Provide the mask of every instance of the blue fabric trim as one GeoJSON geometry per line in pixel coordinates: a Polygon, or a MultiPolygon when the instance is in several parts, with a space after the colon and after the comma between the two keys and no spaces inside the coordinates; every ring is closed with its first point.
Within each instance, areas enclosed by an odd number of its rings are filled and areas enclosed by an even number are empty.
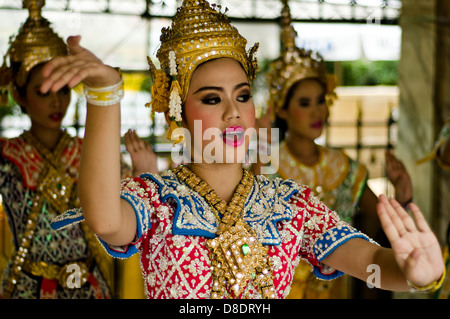
{"type": "Polygon", "coordinates": [[[370,241],[367,237],[367,236],[361,233],[353,235],[347,237],[337,244],[335,244],[333,248],[326,253],[326,254],[321,257],[319,261],[321,261],[327,257],[330,254],[337,248],[348,241],[348,240],[356,238],[360,238],[370,241]]]}
{"type": "MultiPolygon", "coordinates": [[[[130,204],[133,209],[136,216],[136,240],[140,239],[145,232],[151,227],[150,220],[146,226],[144,221],[149,219],[148,212],[146,212],[140,198],[130,193],[125,192],[121,192],[120,197],[125,200],[130,204]]],[[[107,243],[100,238],[98,238],[100,242],[104,247],[108,254],[115,258],[126,258],[130,257],[136,253],[138,253],[137,247],[133,244],[128,244],[125,249],[122,247],[115,247],[107,243]],[[124,249],[124,251],[119,251],[119,249],[124,249]]]]}
{"type": "MultiPolygon", "coordinates": [[[[295,181],[278,179],[272,180],[262,176],[258,176],[253,188],[252,192],[247,199],[244,215],[244,220],[254,229],[265,229],[258,234],[259,241],[264,245],[277,245],[281,244],[281,239],[276,224],[283,220],[289,220],[293,217],[289,201],[291,197],[299,191],[299,186],[295,181]]],[[[158,192],[162,203],[165,203],[170,199],[174,200],[175,207],[174,218],[172,228],[173,235],[181,235],[202,236],[208,238],[215,238],[218,225],[217,221],[213,216],[209,207],[205,207],[205,201],[201,196],[179,180],[172,172],[168,171],[160,175],[156,175],[147,173],[140,175],[141,178],[150,180],[158,186],[158,192]]]]}
{"type": "Polygon", "coordinates": [[[275,194],[272,199],[268,201],[269,207],[265,207],[267,210],[255,218],[255,212],[251,210],[248,210],[244,218],[251,227],[255,227],[261,225],[265,225],[265,229],[270,235],[270,237],[259,238],[263,245],[267,245],[276,246],[281,244],[281,239],[277,227],[277,223],[284,220],[289,221],[292,217],[292,211],[288,202],[292,196],[299,192],[298,184],[295,181],[291,180],[274,179],[272,180],[266,178],[260,179],[260,181],[249,198],[251,198],[255,195],[255,201],[258,202],[261,197],[269,198],[266,194],[268,190],[265,188],[269,188],[276,193],[275,194]],[[277,208],[283,210],[277,212],[277,208]],[[260,194],[253,194],[258,191],[260,194]],[[268,209],[270,213],[266,213],[268,209]]]}
{"type": "Polygon", "coordinates": [[[138,253],[138,250],[136,246],[132,244],[128,244],[126,247],[126,250],[122,252],[120,251],[113,250],[112,246],[111,246],[100,238],[98,237],[97,237],[100,242],[103,246],[109,255],[115,258],[121,258],[123,259],[128,258],[132,256],[137,253],[138,253]]]}
{"type": "MultiPolygon", "coordinates": [[[[205,220],[201,220],[197,219],[199,223],[208,227],[212,229],[212,231],[208,231],[203,229],[195,228],[182,228],[178,227],[178,222],[180,219],[180,213],[182,204],[180,200],[181,196],[177,196],[175,190],[177,185],[180,185],[179,181],[175,178],[167,175],[161,176],[165,184],[151,174],[146,173],[141,175],[141,178],[148,178],[154,182],[158,185],[158,191],[162,203],[166,203],[169,198],[172,198],[176,204],[174,215],[174,219],[172,227],[172,232],[174,235],[201,236],[208,238],[216,238],[216,229],[217,225],[212,223],[212,225],[205,220]],[[164,192],[167,191],[166,187],[169,187],[171,191],[164,195],[164,192]]],[[[192,201],[186,200],[182,202],[184,202],[188,207],[192,209],[192,201]]],[[[193,204],[198,204],[198,208],[202,207],[200,202],[196,202],[193,204]]]]}
{"type": "MultiPolygon", "coordinates": [[[[349,225],[345,224],[340,225],[332,228],[323,234],[321,236],[317,241],[313,247],[313,251],[316,256],[317,260],[320,262],[333,252],[339,247],[346,242],[351,239],[356,238],[361,238],[366,240],[372,242],[372,240],[364,234],[358,231],[354,228],[349,225]]],[[[339,277],[343,275],[344,273],[338,270],[336,270],[329,274],[325,274],[321,273],[319,266],[314,266],[314,273],[316,277],[321,279],[328,280],[334,279],[339,277]]]]}
{"type": "Polygon", "coordinates": [[[286,180],[283,180],[283,182],[282,184],[286,186],[292,190],[292,191],[287,194],[283,199],[285,202],[289,201],[291,197],[299,192],[299,190],[297,184],[294,180],[290,179],[286,180]]]}
{"type": "MultiPolygon", "coordinates": [[[[138,198],[128,193],[121,193],[121,198],[127,201],[132,207],[135,213],[136,217],[137,228],[136,231],[136,239],[139,239],[146,230],[144,226],[143,224],[142,226],[142,220],[143,214],[146,214],[146,212],[141,212],[138,208],[139,203],[140,203],[138,198]]],[[[150,222],[148,228],[152,228],[150,222]]]]}
{"type": "MultiPolygon", "coordinates": [[[[51,225],[52,229],[57,230],[61,230],[65,228],[70,227],[80,222],[84,221],[84,217],[81,208],[71,209],[56,217],[51,221],[51,225]]],[[[136,233],[138,239],[140,238],[145,230],[142,224],[142,220],[141,216],[146,213],[138,210],[139,205],[140,203],[138,198],[128,193],[121,193],[121,198],[129,202],[133,209],[136,215],[137,228],[136,233]]],[[[122,252],[114,250],[110,245],[97,236],[96,236],[107,252],[109,254],[113,257],[118,258],[127,258],[133,255],[139,251],[133,244],[128,245],[126,251],[122,252]]]]}
{"type": "Polygon", "coordinates": [[[67,211],[51,220],[51,221],[50,225],[53,230],[61,230],[65,228],[70,227],[74,225],[83,221],[84,221],[84,217],[81,209],[77,208],[78,209],[72,209],[67,211]]]}
{"type": "Polygon", "coordinates": [[[340,277],[344,275],[344,273],[338,270],[336,270],[333,272],[329,274],[325,275],[321,273],[320,268],[321,267],[315,266],[314,266],[313,270],[313,274],[318,278],[324,280],[332,280],[340,277]]]}
{"type": "MultiPolygon", "coordinates": [[[[276,224],[283,220],[290,220],[292,216],[291,208],[288,202],[292,196],[299,192],[299,186],[295,181],[278,179],[273,180],[260,176],[258,176],[253,188],[252,192],[247,199],[246,210],[244,213],[244,220],[253,228],[262,228],[266,231],[261,232],[259,238],[260,242],[264,245],[281,245],[281,239],[276,224]],[[252,207],[258,207],[257,211],[253,210],[252,207]]],[[[169,171],[161,175],[155,175],[146,173],[141,175],[141,178],[148,179],[155,183],[158,187],[158,192],[162,203],[166,203],[170,198],[174,201],[175,207],[174,219],[171,232],[175,235],[202,236],[208,238],[215,238],[218,225],[216,219],[209,216],[205,216],[205,214],[212,214],[209,208],[205,208],[205,203],[203,198],[183,183],[181,183],[175,175],[169,171]]]]}

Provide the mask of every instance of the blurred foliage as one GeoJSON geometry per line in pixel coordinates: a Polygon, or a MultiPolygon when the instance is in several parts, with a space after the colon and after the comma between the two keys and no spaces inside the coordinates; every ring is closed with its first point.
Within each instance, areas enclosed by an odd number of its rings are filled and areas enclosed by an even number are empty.
{"type": "Polygon", "coordinates": [[[151,87],[153,82],[151,77],[149,73],[147,75],[146,73],[142,80],[140,86],[139,91],[143,92],[147,92],[150,93],[151,91],[151,87]]]}
{"type": "Polygon", "coordinates": [[[270,63],[273,61],[269,59],[260,59],[262,60],[258,60],[258,68],[255,80],[252,84],[252,90],[255,92],[260,92],[260,90],[265,90],[267,87],[266,78],[266,74],[269,70],[270,63]]]}
{"type": "Polygon", "coordinates": [[[398,79],[398,61],[346,61],[342,62],[342,76],[340,85],[347,86],[363,86],[386,85],[397,85],[398,79]]]}
{"type": "Polygon", "coordinates": [[[0,106],[0,122],[5,116],[15,115],[17,107],[18,107],[16,103],[12,98],[10,94],[8,96],[8,106],[0,106]]]}
{"type": "MultiPolygon", "coordinates": [[[[328,73],[334,73],[337,67],[335,63],[340,63],[341,72],[338,85],[347,86],[363,86],[386,85],[397,85],[398,81],[398,61],[370,61],[358,60],[356,61],[326,62],[326,68],[328,73]]],[[[259,70],[255,81],[253,84],[253,90],[257,92],[266,89],[266,82],[265,75],[269,69],[270,60],[259,60],[259,70]]]]}

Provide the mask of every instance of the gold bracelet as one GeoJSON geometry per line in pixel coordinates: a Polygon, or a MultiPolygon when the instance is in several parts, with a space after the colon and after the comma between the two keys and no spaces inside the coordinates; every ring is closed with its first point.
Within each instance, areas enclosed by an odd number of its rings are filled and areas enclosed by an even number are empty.
{"type": "Polygon", "coordinates": [[[410,288],[410,292],[430,292],[428,291],[434,292],[438,290],[442,285],[446,276],[446,270],[444,266],[444,270],[439,280],[435,281],[434,281],[426,286],[418,286],[414,284],[407,280],[407,282],[410,288]]]}
{"type": "Polygon", "coordinates": [[[87,102],[92,105],[103,106],[108,106],[118,104],[122,99],[124,95],[124,83],[122,78],[118,83],[111,86],[100,88],[91,88],[84,85],[84,93],[86,97],[87,102]]]}

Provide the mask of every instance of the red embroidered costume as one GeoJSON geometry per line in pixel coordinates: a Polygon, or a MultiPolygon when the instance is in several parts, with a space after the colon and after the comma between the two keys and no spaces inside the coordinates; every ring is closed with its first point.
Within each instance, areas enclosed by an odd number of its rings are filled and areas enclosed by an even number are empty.
{"type": "MultiPolygon", "coordinates": [[[[139,251],[142,271],[148,298],[210,298],[212,286],[211,262],[206,244],[207,239],[216,237],[218,221],[204,198],[178,179],[176,175],[170,171],[157,175],[144,174],[139,178],[123,179],[121,196],[133,206],[136,214],[138,227],[135,241],[126,247],[113,247],[103,243],[109,254],[117,258],[127,258],[139,251]]],[[[273,275],[276,298],[284,298],[288,293],[294,270],[301,258],[307,261],[318,278],[328,280],[333,279],[343,274],[339,271],[328,267],[320,262],[337,247],[351,238],[360,237],[369,240],[366,236],[339,219],[336,213],[331,211],[314,196],[308,188],[301,186],[290,180],[284,181],[280,179],[270,180],[262,176],[257,176],[254,181],[251,193],[246,201],[244,219],[256,233],[260,242],[270,248],[268,253],[273,275]]],[[[81,210],[72,210],[53,222],[54,228],[64,228],[83,219],[81,210]]],[[[252,284],[250,280],[240,298],[261,298],[261,294],[252,284]]]]}

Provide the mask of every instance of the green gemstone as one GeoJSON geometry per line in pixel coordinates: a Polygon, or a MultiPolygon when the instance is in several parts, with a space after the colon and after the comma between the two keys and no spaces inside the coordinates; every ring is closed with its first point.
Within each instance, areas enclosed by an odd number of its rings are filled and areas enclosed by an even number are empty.
{"type": "Polygon", "coordinates": [[[248,254],[250,250],[249,246],[246,244],[245,244],[241,246],[242,251],[244,255],[244,256],[248,254]]]}
{"type": "Polygon", "coordinates": [[[59,183],[56,185],[58,189],[61,189],[62,185],[59,183]]]}

